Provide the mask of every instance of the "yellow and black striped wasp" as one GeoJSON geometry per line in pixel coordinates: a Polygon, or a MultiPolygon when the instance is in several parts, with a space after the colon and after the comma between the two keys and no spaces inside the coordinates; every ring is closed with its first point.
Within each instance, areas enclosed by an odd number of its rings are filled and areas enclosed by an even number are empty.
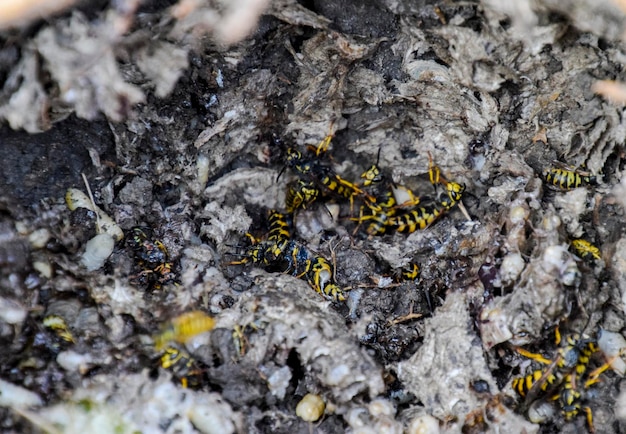
{"type": "Polygon", "coordinates": [[[336,301],[345,301],[346,297],[343,291],[334,281],[334,271],[331,264],[324,258],[320,256],[314,256],[310,261],[310,268],[306,274],[306,279],[315,291],[327,298],[336,301]]]}
{"type": "Polygon", "coordinates": [[[292,237],[291,230],[291,223],[285,215],[275,210],[270,210],[268,218],[269,230],[267,240],[270,245],[265,252],[265,259],[268,263],[280,260],[287,245],[292,237]]]}
{"type": "Polygon", "coordinates": [[[422,206],[417,206],[419,199],[414,195],[412,201],[414,205],[404,212],[396,213],[384,219],[387,228],[396,230],[401,233],[411,233],[417,230],[422,230],[428,227],[432,224],[445,213],[451,210],[455,205],[461,201],[463,194],[465,190],[465,186],[445,179],[441,174],[440,169],[434,164],[429,154],[429,168],[428,173],[431,184],[435,186],[444,185],[445,192],[440,193],[433,203],[422,206]]]}
{"type": "Polygon", "coordinates": [[[275,210],[270,210],[267,217],[269,229],[267,239],[263,240],[256,238],[251,233],[246,233],[246,237],[248,241],[248,245],[242,255],[242,259],[237,261],[232,261],[227,265],[239,265],[249,263],[264,266],[270,266],[282,257],[282,253],[291,238],[290,226],[290,222],[285,215],[275,210]]]}
{"type": "Polygon", "coordinates": [[[345,295],[341,289],[334,281],[334,272],[331,265],[322,257],[311,252],[307,247],[293,239],[291,235],[289,219],[283,214],[273,209],[269,214],[269,232],[267,240],[260,241],[250,235],[251,245],[246,251],[242,260],[231,262],[230,265],[243,264],[250,262],[269,270],[282,272],[306,280],[313,288],[317,292],[327,298],[336,301],[345,301],[345,295]]]}
{"type": "MultiPolygon", "coordinates": [[[[245,236],[248,244],[244,248],[244,253],[235,255],[237,256],[241,256],[241,260],[232,261],[228,262],[228,265],[243,265],[249,263],[259,265],[266,265],[270,262],[266,257],[266,252],[270,250],[274,246],[274,242],[267,240],[261,240],[255,237],[251,233],[246,233],[245,236]]],[[[236,254],[230,253],[231,256],[236,254]]]]}
{"type": "MultiPolygon", "coordinates": [[[[329,134],[315,147],[309,148],[306,156],[298,150],[291,148],[287,149],[286,163],[285,167],[290,167],[302,182],[291,187],[288,193],[288,209],[292,211],[298,210],[294,205],[305,207],[322,194],[349,200],[352,205],[356,197],[367,197],[372,198],[357,185],[337,175],[331,167],[320,160],[320,156],[326,153],[333,135],[329,134]],[[317,187],[317,192],[314,192],[314,187],[317,187]]],[[[282,175],[282,170],[278,176],[282,175]]]]}
{"type": "Polygon", "coordinates": [[[584,239],[575,239],[571,241],[571,245],[575,252],[581,259],[590,260],[601,260],[601,254],[600,249],[592,244],[588,241],[584,239]]]}
{"type": "Polygon", "coordinates": [[[402,267],[401,266],[400,273],[400,277],[404,280],[412,281],[417,279],[420,273],[420,269],[418,264],[414,262],[410,262],[402,267]]]}
{"type": "Polygon", "coordinates": [[[586,413],[587,423],[590,431],[594,433],[592,410],[588,407],[581,404],[584,391],[599,381],[599,376],[611,365],[607,362],[591,372],[589,369],[593,356],[600,351],[595,340],[574,335],[568,336],[564,344],[561,344],[561,338],[558,328],[555,331],[556,343],[560,346],[553,360],[548,359],[537,353],[532,353],[521,348],[516,348],[517,352],[526,357],[536,361],[543,365],[543,368],[534,370],[525,376],[513,379],[512,386],[518,395],[525,399],[522,406],[522,410],[540,399],[547,399],[558,404],[562,415],[566,420],[570,420],[579,414],[581,410],[586,413]]]}
{"type": "Polygon", "coordinates": [[[597,177],[586,170],[585,166],[577,168],[568,166],[561,162],[555,161],[553,166],[546,168],[543,172],[544,180],[550,185],[558,189],[566,191],[587,185],[597,185],[597,177]]]}
{"type": "Polygon", "coordinates": [[[314,181],[299,179],[288,185],[285,202],[286,202],[285,208],[287,213],[291,214],[295,213],[298,209],[305,209],[317,200],[321,193],[314,181]]]}
{"type": "Polygon", "coordinates": [[[291,238],[290,228],[290,224],[285,215],[275,210],[271,210],[268,214],[268,221],[269,229],[267,238],[265,240],[257,238],[249,233],[245,234],[248,243],[240,260],[228,262],[228,265],[240,265],[250,263],[264,267],[274,265],[281,260],[284,251],[291,238]]]}
{"type": "Polygon", "coordinates": [[[377,164],[374,164],[364,172],[361,176],[364,180],[363,187],[369,187],[368,191],[369,197],[365,197],[364,203],[361,207],[359,217],[351,219],[356,221],[360,224],[364,222],[370,222],[366,227],[366,233],[371,236],[376,235],[383,235],[386,229],[387,221],[391,216],[395,215],[396,209],[396,200],[393,191],[393,183],[390,178],[381,171],[377,164]],[[365,214],[365,210],[369,211],[369,214],[365,214]]]}
{"type": "Polygon", "coordinates": [[[173,346],[167,346],[160,358],[160,364],[162,368],[171,372],[173,377],[185,388],[197,389],[202,387],[207,383],[206,366],[194,358],[187,352],[173,346]]]}
{"type": "Polygon", "coordinates": [[[294,276],[306,280],[315,291],[326,298],[335,301],[345,301],[346,297],[342,289],[338,286],[334,280],[334,271],[332,265],[324,258],[314,253],[302,244],[294,240],[290,240],[285,250],[282,258],[283,272],[294,276]]]}
{"type": "Polygon", "coordinates": [[[452,182],[446,182],[447,192],[439,197],[436,202],[430,205],[417,207],[409,211],[390,217],[387,221],[388,227],[392,228],[401,233],[411,233],[417,230],[422,230],[428,227],[444,214],[449,211],[460,201],[465,187],[459,184],[452,182]]]}
{"type": "Polygon", "coordinates": [[[363,198],[364,206],[361,207],[360,215],[358,219],[352,219],[361,222],[370,221],[366,228],[366,233],[371,236],[384,234],[389,223],[389,219],[396,215],[399,209],[412,209],[420,203],[420,198],[408,188],[404,186],[396,184],[392,179],[390,175],[384,172],[378,165],[381,149],[379,149],[377,162],[368,168],[361,176],[363,180],[363,189],[367,188],[367,193],[370,195],[363,198]],[[364,210],[366,207],[370,214],[365,215],[364,210]]]}

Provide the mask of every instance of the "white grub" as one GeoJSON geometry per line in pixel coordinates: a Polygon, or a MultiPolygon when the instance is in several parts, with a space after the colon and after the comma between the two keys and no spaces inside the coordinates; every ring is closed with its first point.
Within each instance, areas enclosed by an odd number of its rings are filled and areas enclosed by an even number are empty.
{"type": "Polygon", "coordinates": [[[2,297],[0,300],[0,320],[9,324],[21,324],[27,316],[27,310],[21,305],[16,301],[2,297]]]}
{"type": "Polygon", "coordinates": [[[403,431],[403,424],[394,420],[395,412],[395,408],[392,403],[387,400],[382,398],[378,398],[371,402],[367,408],[359,407],[350,409],[344,417],[350,428],[349,433],[365,433],[388,434],[401,434],[403,431]]]}
{"type": "Polygon", "coordinates": [[[394,405],[390,401],[386,399],[379,398],[374,400],[368,405],[368,409],[371,415],[376,416],[374,417],[385,416],[392,417],[396,414],[396,410],[394,405]]]}
{"type": "Polygon", "coordinates": [[[85,251],[81,258],[81,264],[89,271],[94,271],[102,267],[113,251],[115,243],[113,239],[109,234],[104,233],[95,236],[87,242],[85,251]]]}
{"type": "Polygon", "coordinates": [[[67,350],[69,351],[64,351],[58,354],[56,360],[60,367],[68,371],[73,372],[75,371],[80,373],[81,375],[86,373],[89,367],[93,360],[90,354],[80,354],[74,351],[67,350]]]}
{"type": "Polygon", "coordinates": [[[33,248],[34,249],[39,249],[44,248],[50,238],[50,234],[49,230],[45,228],[41,228],[32,232],[28,237],[28,240],[33,248]]]}
{"type": "Polygon", "coordinates": [[[580,278],[580,272],[576,264],[574,257],[569,253],[566,245],[555,245],[546,247],[543,257],[544,266],[546,270],[557,270],[560,281],[566,286],[574,286],[580,278]]]}
{"type": "Polygon", "coordinates": [[[342,364],[334,367],[330,370],[326,378],[327,384],[334,386],[340,385],[346,383],[351,376],[351,372],[350,367],[344,364],[342,364]]]}
{"type": "Polygon", "coordinates": [[[50,279],[52,276],[52,267],[50,263],[47,261],[44,260],[40,261],[34,261],[32,265],[35,270],[43,277],[50,279]]]}
{"type": "Polygon", "coordinates": [[[509,320],[504,310],[491,306],[487,306],[482,311],[480,317],[480,327],[483,344],[486,349],[489,349],[498,344],[509,340],[514,336],[508,326],[509,320]]]}
{"type": "Polygon", "coordinates": [[[500,274],[503,285],[507,286],[513,284],[517,279],[523,270],[525,266],[525,262],[522,256],[519,252],[514,252],[506,255],[502,260],[500,270],[500,274]]]}
{"type": "Polygon", "coordinates": [[[626,349],[626,339],[619,333],[606,330],[600,330],[598,334],[598,346],[603,353],[607,361],[615,372],[622,376],[626,373],[626,364],[622,356],[626,349]]]}
{"type": "Polygon", "coordinates": [[[192,188],[196,194],[200,194],[205,187],[208,181],[209,177],[209,173],[210,161],[207,155],[201,152],[196,159],[196,178],[194,183],[192,183],[192,188]]]}
{"type": "Polygon", "coordinates": [[[425,414],[421,414],[421,415],[414,417],[410,422],[407,430],[407,434],[439,434],[440,432],[439,421],[431,415],[425,414]]]}
{"type": "Polygon", "coordinates": [[[200,432],[208,434],[228,434],[236,432],[236,427],[233,421],[233,416],[232,411],[226,403],[217,402],[218,405],[204,404],[192,406],[187,413],[190,421],[200,432]]]}
{"type": "Polygon", "coordinates": [[[37,394],[21,387],[0,379],[0,406],[5,407],[20,408],[25,407],[42,405],[42,400],[37,394]]]}
{"type": "Polygon", "coordinates": [[[364,408],[360,407],[356,407],[349,410],[347,414],[344,417],[345,420],[352,429],[356,429],[364,427],[368,421],[369,416],[368,411],[364,408]]]}
{"type": "Polygon", "coordinates": [[[306,422],[314,422],[318,420],[323,415],[325,408],[325,404],[323,400],[319,395],[308,393],[302,399],[296,406],[296,415],[306,422]]]}
{"type": "Polygon", "coordinates": [[[72,211],[78,208],[85,208],[91,210],[97,214],[100,233],[107,233],[117,241],[124,239],[124,234],[122,230],[112,218],[108,216],[105,212],[96,205],[92,203],[87,195],[80,190],[71,187],[66,193],[65,198],[68,208],[72,211]]]}
{"type": "Polygon", "coordinates": [[[529,408],[527,414],[528,420],[534,423],[539,424],[553,418],[555,414],[555,407],[553,403],[549,401],[540,399],[532,403],[529,408]]]}
{"type": "Polygon", "coordinates": [[[505,222],[505,226],[507,234],[504,245],[508,251],[512,251],[517,252],[525,250],[527,239],[527,222],[530,216],[530,209],[527,200],[529,194],[518,194],[516,199],[511,204],[508,211],[508,217],[505,222]]]}

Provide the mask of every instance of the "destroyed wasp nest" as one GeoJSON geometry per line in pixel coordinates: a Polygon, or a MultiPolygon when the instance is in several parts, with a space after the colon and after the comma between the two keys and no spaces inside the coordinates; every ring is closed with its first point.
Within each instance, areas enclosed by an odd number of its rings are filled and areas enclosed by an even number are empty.
{"type": "Polygon", "coordinates": [[[607,356],[617,365],[624,326],[623,153],[623,112],[590,91],[595,81],[619,79],[621,15],[605,2],[520,3],[514,15],[504,16],[504,2],[417,4],[413,2],[316,2],[271,1],[253,36],[228,49],[205,40],[195,18],[227,16],[233,11],[196,2],[197,10],[117,4],[104,11],[74,11],[12,38],[22,45],[2,49],[6,99],[0,103],[0,116],[14,127],[37,131],[60,124],[68,139],[6,133],[4,182],[11,197],[0,200],[0,285],[3,290],[0,335],[9,349],[1,361],[3,421],[7,430],[29,431],[33,424],[91,431],[96,420],[119,431],[218,432],[557,432],[587,429],[586,408],[592,410],[596,432],[623,432],[623,409],[616,402],[617,372],[602,372],[596,384],[585,385],[607,356]],[[520,399],[511,385],[515,379],[551,375],[561,379],[520,399]],[[61,199],[69,187],[85,190],[79,172],[87,176],[96,206],[72,189],[71,213],[61,199]],[[607,350],[597,334],[600,328],[616,338],[607,350]],[[586,366],[578,381],[565,357],[586,366]],[[69,113],[86,118],[105,116],[106,122],[81,123],[69,113]],[[271,209],[283,214],[288,225],[267,218],[271,209]],[[335,133],[326,150],[317,147],[329,132],[335,133]],[[571,348],[592,353],[587,365],[571,348]],[[563,331],[560,345],[553,342],[556,325],[563,331]]]}

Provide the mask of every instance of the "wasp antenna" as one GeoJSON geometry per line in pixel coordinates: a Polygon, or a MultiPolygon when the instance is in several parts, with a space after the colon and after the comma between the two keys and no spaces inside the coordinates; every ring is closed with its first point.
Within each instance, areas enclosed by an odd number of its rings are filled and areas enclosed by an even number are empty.
{"type": "Polygon", "coordinates": [[[233,247],[235,248],[244,247],[239,244],[230,244],[224,243],[223,245],[227,247],[233,247]]]}
{"type": "Polygon", "coordinates": [[[287,166],[285,164],[285,167],[284,165],[278,174],[276,180],[277,183],[280,177],[281,177],[285,170],[287,166]]]}

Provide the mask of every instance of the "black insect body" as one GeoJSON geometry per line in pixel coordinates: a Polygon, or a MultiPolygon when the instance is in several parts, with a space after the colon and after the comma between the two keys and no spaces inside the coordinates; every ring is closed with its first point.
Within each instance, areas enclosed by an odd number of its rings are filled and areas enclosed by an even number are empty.
{"type": "Polygon", "coordinates": [[[394,191],[395,185],[389,176],[385,175],[375,163],[360,176],[364,179],[363,187],[369,187],[367,191],[369,195],[365,197],[364,204],[361,209],[359,218],[353,219],[360,223],[367,222],[366,229],[366,233],[371,236],[384,234],[388,225],[388,220],[396,214],[396,201],[394,191]],[[367,210],[369,214],[364,213],[367,210]]]}
{"type": "Polygon", "coordinates": [[[434,165],[431,157],[428,172],[431,184],[436,187],[441,185],[445,188],[445,192],[440,194],[432,203],[420,206],[420,198],[409,189],[401,186],[397,186],[389,179],[384,176],[375,164],[361,175],[365,180],[364,185],[373,185],[377,183],[380,190],[368,197],[364,198],[364,202],[370,211],[369,215],[363,215],[356,219],[360,223],[372,220],[366,229],[368,235],[382,235],[388,230],[394,230],[401,233],[411,233],[417,230],[422,230],[428,227],[444,214],[449,211],[460,202],[466,186],[445,179],[441,174],[440,169],[434,165]],[[403,190],[408,199],[400,204],[396,204],[395,192],[399,189],[403,190]]]}
{"type": "Polygon", "coordinates": [[[141,270],[133,279],[139,285],[146,286],[151,289],[160,289],[164,283],[177,283],[176,274],[173,269],[173,265],[170,261],[168,252],[164,244],[153,236],[152,232],[149,228],[139,227],[135,227],[130,230],[130,234],[127,237],[127,244],[131,249],[136,263],[141,270]]]}
{"type": "Polygon", "coordinates": [[[446,182],[446,194],[441,195],[439,199],[435,203],[428,206],[421,206],[390,218],[387,222],[388,226],[396,230],[401,233],[411,233],[417,230],[422,230],[428,227],[444,214],[451,210],[461,199],[465,188],[464,186],[453,182],[446,182]]]}
{"type": "Polygon", "coordinates": [[[180,382],[183,388],[187,388],[196,389],[200,388],[207,383],[207,368],[202,363],[195,359],[187,352],[172,346],[168,346],[160,358],[160,364],[162,368],[170,371],[175,379],[180,382]]]}
{"type": "Polygon", "coordinates": [[[356,197],[370,197],[360,187],[336,174],[330,166],[321,161],[319,157],[327,151],[332,135],[328,135],[316,148],[309,149],[309,154],[305,156],[301,152],[291,148],[287,150],[286,165],[292,169],[299,178],[298,182],[289,188],[287,196],[287,212],[295,212],[299,207],[303,208],[309,205],[321,195],[332,196],[349,200],[352,205],[356,197]]]}
{"type": "Polygon", "coordinates": [[[306,280],[313,288],[317,292],[327,298],[337,301],[345,301],[345,295],[341,288],[334,282],[334,271],[331,265],[322,257],[314,253],[304,245],[292,239],[289,220],[280,212],[273,210],[269,212],[269,232],[267,240],[260,241],[249,235],[252,242],[250,246],[246,251],[242,260],[231,262],[230,265],[243,264],[250,262],[268,269],[276,270],[306,280]]]}

